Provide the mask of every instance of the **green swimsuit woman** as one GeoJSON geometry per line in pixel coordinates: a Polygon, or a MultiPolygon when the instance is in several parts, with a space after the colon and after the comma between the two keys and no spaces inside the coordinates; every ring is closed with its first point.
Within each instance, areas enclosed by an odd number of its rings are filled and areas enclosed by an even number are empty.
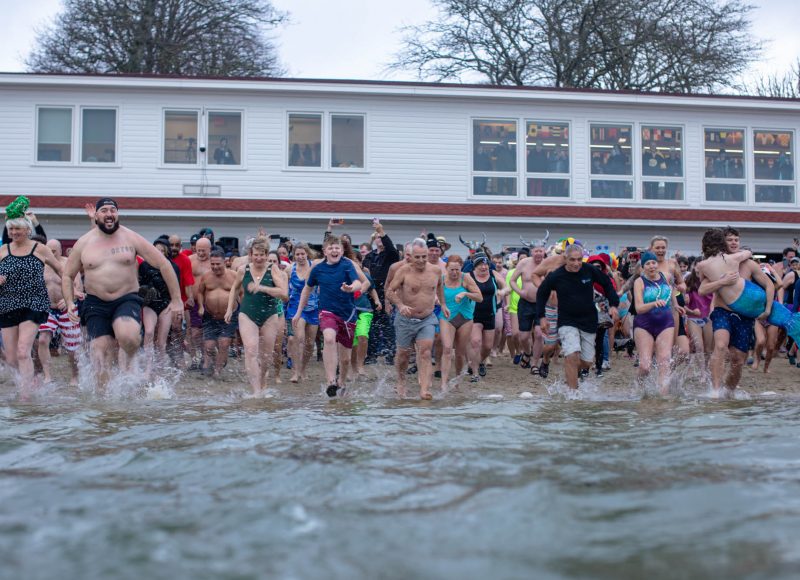
{"type": "MultiPolygon", "coordinates": [[[[244,293],[240,308],[240,313],[244,314],[259,327],[263,326],[270,317],[275,314],[282,316],[283,312],[281,300],[262,292],[250,293],[248,289],[249,284],[255,281],[250,269],[250,265],[247,265],[242,283],[244,293]]],[[[275,287],[271,272],[271,268],[269,264],[260,282],[260,286],[275,287]]]]}

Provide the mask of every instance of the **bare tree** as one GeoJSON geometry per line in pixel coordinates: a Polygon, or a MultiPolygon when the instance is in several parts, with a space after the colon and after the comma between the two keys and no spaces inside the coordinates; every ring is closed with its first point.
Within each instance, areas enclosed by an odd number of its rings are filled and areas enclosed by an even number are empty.
{"type": "Polygon", "coordinates": [[[39,32],[36,47],[27,60],[29,70],[37,72],[151,73],[185,75],[238,76],[255,76],[278,75],[283,73],[275,48],[267,33],[287,20],[287,15],[275,9],[268,0],[64,0],[64,7],[52,26],[39,32]]]}
{"type": "Polygon", "coordinates": [[[560,87],[649,90],[676,92],[708,91],[728,85],[759,55],[760,45],[749,37],[749,17],[752,7],[741,0],[432,0],[439,9],[439,18],[426,24],[404,28],[404,47],[389,68],[395,70],[413,70],[422,79],[460,80],[466,75],[477,74],[492,85],[542,85],[560,87]]]}
{"type": "Polygon", "coordinates": [[[788,71],[782,75],[776,74],[764,76],[751,83],[743,85],[740,89],[741,93],[767,97],[790,98],[800,98],[800,58],[798,58],[788,71]]]}

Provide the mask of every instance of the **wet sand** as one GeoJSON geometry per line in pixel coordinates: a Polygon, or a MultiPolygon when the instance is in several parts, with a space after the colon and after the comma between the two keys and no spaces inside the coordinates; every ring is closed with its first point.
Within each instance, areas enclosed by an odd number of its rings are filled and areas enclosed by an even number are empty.
{"type": "MultiPolygon", "coordinates": [[[[448,392],[443,393],[438,379],[433,379],[433,400],[473,400],[486,397],[505,398],[532,397],[536,399],[561,396],[596,399],[629,399],[642,397],[645,393],[656,394],[651,379],[644,388],[636,384],[634,361],[621,352],[611,356],[612,367],[600,378],[595,377],[593,368],[588,379],[582,380],[577,394],[567,388],[564,382],[563,363],[561,359],[551,362],[549,378],[544,379],[514,365],[507,355],[496,358],[487,370],[487,376],[472,384],[469,376],[462,377],[457,387],[451,379],[448,392]]],[[[158,378],[148,384],[142,383],[140,374],[130,378],[132,383],[140,383],[121,394],[126,398],[248,398],[249,390],[241,358],[231,358],[219,379],[208,378],[196,371],[178,372],[169,367],[157,373],[158,378]]],[[[739,392],[739,397],[790,396],[800,392],[800,368],[790,366],[785,354],[773,360],[769,374],[744,367],[739,392]]],[[[276,384],[273,377],[269,378],[268,395],[275,398],[304,399],[327,399],[324,393],[325,383],[322,363],[314,361],[309,364],[309,379],[295,385],[288,380],[293,372],[284,367],[281,371],[281,384],[276,384]]],[[[366,367],[367,376],[351,380],[346,396],[354,398],[374,398],[397,399],[395,392],[395,370],[380,362],[366,367]]],[[[705,396],[709,394],[710,384],[700,356],[693,358],[675,368],[671,382],[671,395],[705,396]]],[[[34,387],[33,392],[45,396],[50,393],[63,395],[80,394],[77,388],[67,386],[69,376],[66,355],[53,358],[54,384],[34,387]]],[[[15,387],[6,369],[0,376],[0,384],[6,396],[13,395],[15,387]]],[[[419,392],[416,375],[408,375],[407,400],[417,399],[419,392]]]]}

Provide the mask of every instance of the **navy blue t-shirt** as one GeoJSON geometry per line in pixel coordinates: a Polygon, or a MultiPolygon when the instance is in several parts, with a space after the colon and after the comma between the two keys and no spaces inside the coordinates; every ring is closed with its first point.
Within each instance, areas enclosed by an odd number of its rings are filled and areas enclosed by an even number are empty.
{"type": "Polygon", "coordinates": [[[354,294],[341,291],[341,284],[350,284],[359,278],[351,261],[343,257],[337,264],[330,264],[326,261],[321,262],[312,268],[306,281],[306,285],[310,287],[319,286],[320,291],[319,298],[319,304],[320,310],[328,311],[338,316],[347,322],[356,320],[357,315],[354,303],[354,294]]]}

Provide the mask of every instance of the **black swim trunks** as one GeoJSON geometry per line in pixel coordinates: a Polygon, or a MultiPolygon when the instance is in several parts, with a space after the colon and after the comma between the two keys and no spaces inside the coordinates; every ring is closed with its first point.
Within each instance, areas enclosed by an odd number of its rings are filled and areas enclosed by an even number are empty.
{"type": "Polygon", "coordinates": [[[104,301],[93,295],[87,294],[81,309],[81,325],[86,327],[89,341],[104,336],[114,336],[113,323],[117,318],[124,317],[134,319],[141,327],[142,319],[142,311],[143,299],[136,293],[130,293],[112,301],[104,301]]]}
{"type": "Polygon", "coordinates": [[[238,328],[238,312],[233,315],[230,323],[225,323],[224,319],[215,319],[205,312],[202,318],[203,338],[206,341],[215,341],[221,338],[233,338],[238,328]]]}
{"type": "Polygon", "coordinates": [[[518,304],[518,309],[517,314],[520,332],[530,332],[533,328],[537,307],[535,302],[530,302],[520,296],[518,304]]]}

